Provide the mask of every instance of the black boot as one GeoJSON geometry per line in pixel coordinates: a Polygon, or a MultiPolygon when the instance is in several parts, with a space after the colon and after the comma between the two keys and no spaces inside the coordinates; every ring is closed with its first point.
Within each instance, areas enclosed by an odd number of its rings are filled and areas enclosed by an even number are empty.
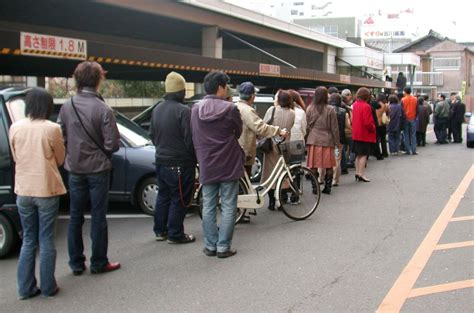
{"type": "Polygon", "coordinates": [[[326,194],[330,194],[331,192],[332,185],[333,175],[330,175],[326,174],[324,180],[324,186],[325,184],[323,191],[322,189],[322,193],[326,194]]]}
{"type": "Polygon", "coordinates": [[[314,172],[315,178],[315,180],[311,180],[313,194],[317,194],[317,189],[318,191],[317,186],[318,188],[317,184],[319,183],[319,174],[317,171],[315,174],[314,172]]]}
{"type": "Polygon", "coordinates": [[[268,209],[272,211],[276,210],[275,209],[275,201],[274,190],[272,189],[270,190],[269,190],[268,194],[269,198],[269,202],[268,209]]]}

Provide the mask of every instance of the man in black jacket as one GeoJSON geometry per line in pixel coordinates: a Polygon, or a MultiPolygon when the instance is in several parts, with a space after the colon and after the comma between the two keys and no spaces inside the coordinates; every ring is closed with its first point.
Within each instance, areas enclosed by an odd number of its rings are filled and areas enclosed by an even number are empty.
{"type": "Polygon", "coordinates": [[[451,105],[451,113],[452,111],[451,119],[451,123],[453,138],[453,142],[456,143],[462,143],[462,124],[464,121],[464,116],[466,108],[465,104],[461,102],[461,99],[459,95],[454,96],[454,100],[451,105]]]}
{"type": "Polygon", "coordinates": [[[185,234],[183,223],[186,213],[186,208],[191,200],[195,177],[196,158],[193,146],[190,123],[191,109],[183,103],[185,96],[185,80],[179,73],[171,72],[166,76],[164,101],[158,104],[153,111],[150,126],[150,135],[156,148],[156,168],[159,191],[156,203],[156,209],[154,217],[154,230],[157,241],[163,241],[167,239],[169,244],[177,244],[194,242],[196,238],[192,235],[185,234]]]}

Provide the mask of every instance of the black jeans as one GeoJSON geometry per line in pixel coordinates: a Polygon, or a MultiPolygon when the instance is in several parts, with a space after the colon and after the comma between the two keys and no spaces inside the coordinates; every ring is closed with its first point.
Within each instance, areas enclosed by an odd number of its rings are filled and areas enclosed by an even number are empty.
{"type": "Polygon", "coordinates": [[[451,141],[452,140],[453,128],[453,123],[452,118],[448,118],[446,128],[447,126],[447,140],[451,141]]]}
{"type": "Polygon", "coordinates": [[[452,123],[452,130],[453,138],[453,142],[457,143],[461,143],[462,141],[462,122],[454,121],[452,123]]]}
{"type": "Polygon", "coordinates": [[[426,144],[426,133],[418,132],[416,133],[417,139],[417,146],[425,146],[426,144]]]}
{"type": "Polygon", "coordinates": [[[380,143],[381,147],[382,155],[384,157],[388,157],[387,142],[387,131],[386,126],[379,126],[377,129],[379,136],[380,143]]]}
{"type": "Polygon", "coordinates": [[[68,226],[68,248],[70,260],[69,265],[73,271],[85,270],[85,259],[82,232],[82,227],[84,223],[84,213],[90,199],[91,219],[91,225],[90,234],[92,242],[92,255],[90,261],[90,268],[94,270],[101,270],[107,265],[108,261],[107,255],[108,245],[108,229],[106,217],[108,206],[108,201],[110,178],[110,170],[102,173],[83,175],[69,173],[70,215],[70,220],[68,226]]]}
{"type": "Polygon", "coordinates": [[[378,126],[376,130],[377,137],[377,141],[375,145],[374,143],[373,150],[374,156],[378,158],[378,159],[382,157],[388,157],[387,142],[386,137],[387,135],[386,126],[378,126]]]}
{"type": "Polygon", "coordinates": [[[183,223],[186,213],[186,207],[190,202],[194,185],[195,175],[195,167],[168,167],[157,164],[156,169],[159,191],[155,207],[154,224],[154,231],[156,235],[167,234],[169,239],[174,240],[180,240],[185,236],[183,223]]]}

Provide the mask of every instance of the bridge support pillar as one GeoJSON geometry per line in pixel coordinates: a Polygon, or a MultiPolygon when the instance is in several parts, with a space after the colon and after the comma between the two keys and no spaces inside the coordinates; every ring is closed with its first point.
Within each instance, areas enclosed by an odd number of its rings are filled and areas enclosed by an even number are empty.
{"type": "Polygon", "coordinates": [[[323,71],[329,73],[333,73],[333,74],[337,73],[337,67],[336,60],[337,52],[337,48],[329,46],[326,46],[324,51],[323,58],[323,71]]]}
{"type": "Polygon", "coordinates": [[[222,59],[223,44],[223,40],[219,33],[219,28],[216,26],[211,26],[209,27],[204,27],[202,30],[202,56],[216,58],[222,59]]]}
{"type": "Polygon", "coordinates": [[[27,87],[40,87],[45,88],[46,83],[45,82],[45,77],[36,77],[28,76],[26,80],[26,83],[27,87]]]}

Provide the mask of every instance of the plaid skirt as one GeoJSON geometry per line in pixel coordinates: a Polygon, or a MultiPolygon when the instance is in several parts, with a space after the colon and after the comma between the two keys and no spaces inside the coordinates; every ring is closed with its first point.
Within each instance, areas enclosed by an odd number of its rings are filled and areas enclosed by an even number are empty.
{"type": "Polygon", "coordinates": [[[335,148],[331,147],[324,147],[320,146],[308,145],[307,158],[307,168],[331,168],[336,166],[335,148]]]}

